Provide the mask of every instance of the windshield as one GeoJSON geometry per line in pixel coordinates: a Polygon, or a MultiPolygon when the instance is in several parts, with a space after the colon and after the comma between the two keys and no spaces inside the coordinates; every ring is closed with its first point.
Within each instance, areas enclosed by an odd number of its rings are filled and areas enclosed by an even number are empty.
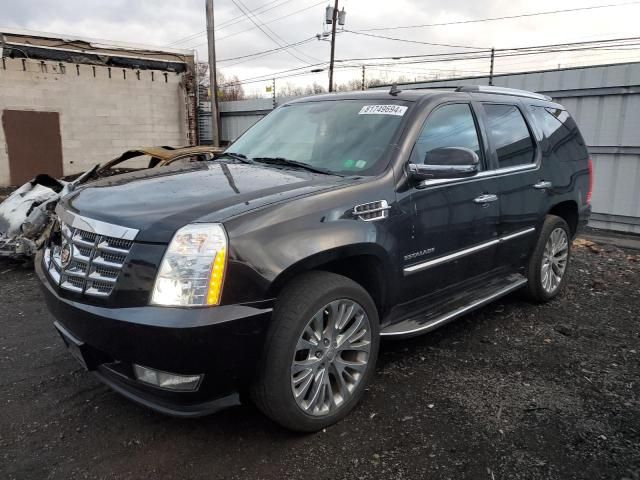
{"type": "Polygon", "coordinates": [[[227,151],[242,154],[251,159],[272,158],[283,158],[340,174],[349,175],[373,175],[379,173],[386,166],[385,155],[389,146],[393,142],[408,108],[407,103],[399,101],[343,100],[332,100],[292,104],[277,109],[253,126],[230,147],[227,151]]]}

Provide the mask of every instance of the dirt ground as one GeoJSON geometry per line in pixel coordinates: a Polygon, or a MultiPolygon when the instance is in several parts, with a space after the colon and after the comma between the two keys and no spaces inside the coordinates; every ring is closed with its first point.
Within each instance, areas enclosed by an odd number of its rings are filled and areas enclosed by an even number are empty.
{"type": "Polygon", "coordinates": [[[362,403],[348,418],[326,431],[309,435],[293,434],[278,427],[247,405],[199,420],[177,420],[153,413],[118,396],[81,369],[63,347],[41,298],[34,272],[16,263],[0,263],[0,478],[15,479],[175,479],[179,478],[280,479],[517,479],[640,479],[640,252],[580,241],[574,252],[569,282],[561,297],[546,305],[531,305],[516,293],[433,333],[410,341],[384,343],[375,379],[362,403]]]}

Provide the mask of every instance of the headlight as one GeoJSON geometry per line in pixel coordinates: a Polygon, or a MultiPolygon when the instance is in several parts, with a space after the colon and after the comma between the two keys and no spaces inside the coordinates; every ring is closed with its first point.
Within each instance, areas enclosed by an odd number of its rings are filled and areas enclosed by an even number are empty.
{"type": "Polygon", "coordinates": [[[167,306],[195,306],[218,305],[220,300],[226,265],[227,241],[226,233],[220,224],[190,224],[177,231],[167,249],[156,278],[151,304],[167,306]]]}

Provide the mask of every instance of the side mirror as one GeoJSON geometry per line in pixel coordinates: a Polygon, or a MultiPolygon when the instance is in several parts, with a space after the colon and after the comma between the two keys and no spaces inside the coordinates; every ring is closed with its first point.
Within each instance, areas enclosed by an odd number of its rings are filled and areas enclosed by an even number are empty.
{"type": "Polygon", "coordinates": [[[425,164],[409,164],[408,172],[411,179],[415,182],[419,182],[430,179],[450,179],[463,178],[474,176],[479,171],[479,156],[473,151],[463,147],[444,147],[429,151],[425,156],[425,164]]]}

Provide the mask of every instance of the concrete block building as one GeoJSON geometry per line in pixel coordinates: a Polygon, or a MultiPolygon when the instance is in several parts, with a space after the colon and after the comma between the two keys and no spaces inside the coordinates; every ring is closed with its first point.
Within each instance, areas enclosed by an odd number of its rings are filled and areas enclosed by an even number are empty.
{"type": "Polygon", "coordinates": [[[82,38],[68,38],[51,34],[12,30],[0,34],[0,186],[20,185],[39,173],[47,173],[57,177],[81,172],[117,156],[125,150],[138,146],[161,145],[183,146],[196,144],[196,93],[194,75],[194,59],[191,51],[160,49],[124,44],[114,44],[82,38]]]}

